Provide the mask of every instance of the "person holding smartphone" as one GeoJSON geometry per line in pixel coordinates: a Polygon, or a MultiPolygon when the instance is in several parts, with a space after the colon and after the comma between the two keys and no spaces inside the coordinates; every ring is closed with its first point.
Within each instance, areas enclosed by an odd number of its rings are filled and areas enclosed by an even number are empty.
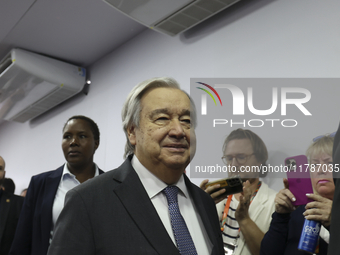
{"type": "Polygon", "coordinates": [[[335,188],[332,176],[332,151],[334,139],[332,135],[316,137],[306,152],[309,163],[309,166],[314,194],[305,194],[314,201],[294,208],[293,203],[296,199],[289,189],[289,185],[287,179],[283,180],[285,188],[281,190],[276,196],[275,201],[275,212],[272,216],[272,221],[269,230],[265,235],[261,244],[261,255],[298,255],[306,254],[305,252],[298,250],[299,241],[305,219],[311,220],[320,221],[322,225],[319,237],[319,244],[315,253],[321,255],[326,255],[330,236],[328,230],[330,226],[332,202],[335,188]]]}
{"type": "Polygon", "coordinates": [[[259,255],[261,242],[265,232],[268,230],[270,223],[270,216],[274,211],[274,200],[276,192],[268,187],[269,186],[259,180],[259,172],[245,172],[239,171],[245,167],[254,167],[258,169],[265,164],[268,158],[268,152],[264,143],[260,137],[250,130],[245,130],[240,128],[231,132],[225,140],[223,147],[223,160],[226,165],[233,167],[236,171],[229,173],[229,177],[239,175],[244,183],[243,192],[232,195],[223,195],[226,190],[224,189],[219,190],[220,186],[219,184],[207,187],[208,180],[204,180],[200,186],[204,190],[215,200],[217,210],[220,221],[225,253],[227,255],[231,254],[242,255],[259,255]]]}

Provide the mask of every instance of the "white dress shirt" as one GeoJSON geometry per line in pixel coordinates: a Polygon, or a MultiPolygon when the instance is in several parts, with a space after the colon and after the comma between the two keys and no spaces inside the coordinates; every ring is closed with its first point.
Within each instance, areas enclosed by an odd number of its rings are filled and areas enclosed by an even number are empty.
{"type": "MultiPolygon", "coordinates": [[[[63,171],[56,194],[54,200],[52,211],[52,221],[51,238],[53,235],[53,230],[57,220],[64,206],[65,197],[67,192],[73,188],[81,184],[76,178],[76,176],[72,174],[69,170],[66,162],[63,169],[63,171]]],[[[95,165],[95,173],[94,177],[98,176],[99,174],[99,170],[96,164],[95,165]]]]}
{"type": "MultiPolygon", "coordinates": [[[[179,188],[178,201],[180,211],[185,221],[196,248],[198,254],[206,255],[207,254],[211,254],[212,247],[212,243],[211,243],[199,214],[196,210],[195,205],[187,190],[183,175],[175,185],[179,188]]],[[[136,156],[133,156],[131,163],[139,177],[158,214],[170,237],[177,247],[171,224],[171,221],[168,209],[168,203],[165,194],[161,191],[168,186],[168,185],[159,179],[142,165],[136,156]]]]}
{"type": "Polygon", "coordinates": [[[319,236],[328,244],[329,244],[330,234],[328,230],[322,225],[321,226],[320,232],[319,236]]]}

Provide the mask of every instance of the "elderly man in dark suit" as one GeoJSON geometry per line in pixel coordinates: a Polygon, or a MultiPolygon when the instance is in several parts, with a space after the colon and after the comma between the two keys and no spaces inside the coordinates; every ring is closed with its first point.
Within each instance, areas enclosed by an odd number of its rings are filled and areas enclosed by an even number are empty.
{"type": "Polygon", "coordinates": [[[334,139],[333,150],[333,174],[335,186],[335,190],[333,200],[331,215],[330,236],[330,240],[328,248],[328,255],[338,255],[340,248],[340,241],[339,243],[340,235],[340,216],[339,218],[340,210],[340,124],[334,139]]]}
{"type": "Polygon", "coordinates": [[[123,126],[127,139],[125,154],[127,158],[123,164],[118,168],[83,184],[68,192],[65,202],[65,206],[57,222],[53,239],[48,254],[53,255],[59,254],[68,255],[79,254],[86,255],[99,254],[103,255],[122,254],[224,254],[221,233],[214,203],[210,196],[195,185],[191,183],[184,173],[186,167],[195,153],[195,132],[196,116],[190,97],[180,89],[178,83],[170,78],[155,78],[140,83],[130,92],[122,111],[123,126]]]}
{"type": "MultiPolygon", "coordinates": [[[[0,188],[0,254],[5,255],[9,254],[9,251],[14,237],[17,224],[20,214],[22,206],[24,199],[23,197],[17,196],[0,188]]],[[[0,155],[0,187],[5,177],[5,163],[4,159],[0,155]]]]}

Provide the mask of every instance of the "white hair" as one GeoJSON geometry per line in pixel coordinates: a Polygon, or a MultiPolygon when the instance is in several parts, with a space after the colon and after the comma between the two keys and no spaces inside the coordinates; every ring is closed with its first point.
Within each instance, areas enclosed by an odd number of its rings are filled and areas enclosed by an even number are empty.
{"type": "MultiPolygon", "coordinates": [[[[134,152],[134,145],[131,144],[128,137],[128,129],[133,126],[138,128],[139,127],[141,107],[141,99],[147,90],[155,88],[169,88],[180,89],[178,82],[172,78],[168,77],[158,77],[146,80],[138,84],[132,89],[127,98],[123,106],[122,113],[121,112],[122,119],[123,129],[125,133],[127,141],[126,141],[124,157],[125,158],[134,152]]],[[[194,103],[190,96],[184,91],[183,92],[187,94],[189,99],[190,99],[192,111],[191,114],[192,114],[191,118],[194,129],[196,126],[196,112],[194,103]]]]}

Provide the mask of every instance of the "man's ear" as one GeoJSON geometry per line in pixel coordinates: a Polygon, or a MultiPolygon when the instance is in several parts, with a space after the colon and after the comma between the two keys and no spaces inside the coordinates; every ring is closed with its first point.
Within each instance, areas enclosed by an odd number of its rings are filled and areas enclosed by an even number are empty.
{"type": "Polygon", "coordinates": [[[129,140],[131,144],[135,146],[136,144],[136,137],[135,133],[136,129],[134,126],[132,126],[127,129],[128,137],[129,140]]]}

